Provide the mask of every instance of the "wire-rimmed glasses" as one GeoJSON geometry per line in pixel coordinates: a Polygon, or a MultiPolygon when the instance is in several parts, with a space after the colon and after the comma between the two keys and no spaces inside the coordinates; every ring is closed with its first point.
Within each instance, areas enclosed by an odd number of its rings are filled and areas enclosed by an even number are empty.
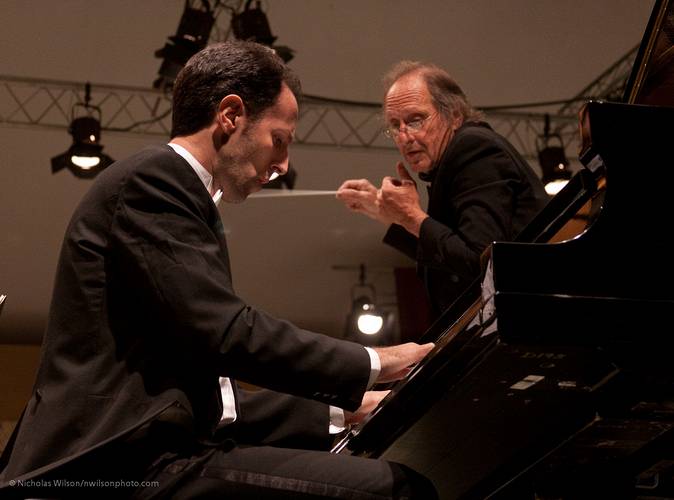
{"type": "Polygon", "coordinates": [[[407,122],[403,121],[396,125],[391,124],[383,129],[383,134],[387,137],[393,139],[397,138],[403,130],[407,133],[416,133],[422,130],[427,121],[437,113],[433,113],[424,117],[417,117],[407,122]]]}

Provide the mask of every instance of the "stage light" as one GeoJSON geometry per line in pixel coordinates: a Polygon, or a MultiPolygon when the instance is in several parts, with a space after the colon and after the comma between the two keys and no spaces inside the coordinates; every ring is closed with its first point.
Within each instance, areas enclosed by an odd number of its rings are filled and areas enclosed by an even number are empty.
{"type": "Polygon", "coordinates": [[[569,162],[565,155],[563,145],[555,146],[549,145],[538,151],[539,162],[542,170],[542,181],[548,194],[553,195],[557,194],[568,182],[571,177],[571,173],[569,169],[569,162]]]}
{"type": "Polygon", "coordinates": [[[369,285],[357,285],[359,288],[370,287],[370,294],[366,295],[360,295],[352,299],[352,303],[351,310],[347,317],[346,328],[346,337],[367,344],[374,344],[378,343],[377,337],[381,334],[389,315],[379,311],[375,303],[374,295],[374,288],[369,285]]]}
{"type": "Polygon", "coordinates": [[[351,288],[351,308],[346,318],[345,338],[367,345],[386,345],[392,343],[391,335],[394,329],[395,318],[393,313],[382,308],[377,303],[376,292],[374,286],[366,281],[364,263],[359,266],[360,274],[358,283],[351,288]]]}
{"type": "Polygon", "coordinates": [[[544,133],[538,137],[537,148],[539,162],[542,172],[542,179],[546,192],[550,195],[555,195],[567,184],[572,175],[569,169],[569,162],[566,156],[563,142],[560,134],[550,134],[549,129],[549,116],[546,114],[544,133]]]}
{"type": "Polygon", "coordinates": [[[206,46],[215,20],[210,4],[207,0],[202,1],[203,10],[192,8],[186,1],[176,34],[170,37],[163,47],[155,52],[155,57],[164,59],[158,72],[159,76],[153,83],[153,87],[166,91],[170,91],[178,74],[190,57],[206,46]]]}
{"type": "Polygon", "coordinates": [[[231,25],[233,34],[237,39],[254,41],[268,46],[275,50],[278,55],[287,63],[294,57],[294,50],[286,46],[273,45],[277,38],[271,32],[270,24],[266,15],[261,8],[258,0],[255,7],[251,8],[252,0],[247,0],[246,4],[243,11],[232,16],[231,25]]]}
{"type": "Polygon", "coordinates": [[[374,335],[380,332],[384,323],[384,318],[381,314],[377,312],[376,306],[370,298],[363,296],[355,300],[353,304],[353,313],[356,319],[356,324],[359,332],[368,335],[374,335]]]}
{"type": "Polygon", "coordinates": [[[68,130],[73,139],[73,143],[66,152],[51,158],[51,166],[53,175],[66,167],[76,176],[80,178],[92,178],[115,161],[103,151],[103,146],[100,142],[101,134],[101,128],[100,121],[101,113],[99,108],[90,104],[90,86],[88,82],[85,87],[85,101],[74,105],[71,114],[71,121],[68,130]],[[78,113],[83,113],[83,116],[74,116],[78,113]]]}

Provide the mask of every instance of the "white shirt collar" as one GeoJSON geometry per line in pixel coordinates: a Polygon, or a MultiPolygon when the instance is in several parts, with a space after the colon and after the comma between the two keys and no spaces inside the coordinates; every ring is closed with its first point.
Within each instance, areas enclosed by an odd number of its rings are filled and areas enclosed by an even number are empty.
{"type": "Polygon", "coordinates": [[[185,159],[198,176],[211,196],[213,201],[217,206],[219,203],[223,192],[219,189],[214,193],[212,193],[213,185],[213,177],[187,149],[175,143],[169,143],[168,146],[172,148],[175,152],[185,159]]]}

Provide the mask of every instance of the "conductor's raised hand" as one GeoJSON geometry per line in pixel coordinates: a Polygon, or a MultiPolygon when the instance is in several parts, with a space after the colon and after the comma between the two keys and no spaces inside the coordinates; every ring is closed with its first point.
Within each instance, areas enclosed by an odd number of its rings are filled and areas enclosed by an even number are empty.
{"type": "Polygon", "coordinates": [[[416,343],[410,342],[408,343],[387,347],[374,348],[379,357],[381,365],[381,370],[377,379],[379,383],[395,381],[400,379],[406,376],[418,362],[422,359],[434,348],[435,344],[431,343],[420,345],[416,343]]]}
{"type": "Polygon", "coordinates": [[[381,215],[377,203],[378,189],[366,179],[346,180],[339,188],[336,194],[336,198],[344,203],[345,206],[351,210],[365,215],[375,220],[388,224],[390,221],[384,219],[381,215]]]}
{"type": "Polygon", "coordinates": [[[400,161],[397,165],[399,178],[384,177],[377,201],[378,209],[381,216],[394,222],[402,226],[409,232],[418,237],[421,223],[427,216],[421,207],[418,193],[416,187],[416,183],[400,161]]]}

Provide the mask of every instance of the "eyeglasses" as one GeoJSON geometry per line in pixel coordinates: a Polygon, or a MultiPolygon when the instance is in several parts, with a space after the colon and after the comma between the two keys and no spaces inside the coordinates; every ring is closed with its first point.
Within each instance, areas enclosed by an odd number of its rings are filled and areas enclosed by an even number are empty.
{"type": "Polygon", "coordinates": [[[426,121],[427,121],[437,113],[433,113],[423,118],[416,118],[408,122],[404,122],[404,121],[397,125],[390,125],[384,128],[383,132],[386,137],[393,139],[395,139],[399,136],[403,129],[408,133],[416,133],[422,130],[426,121]]]}

